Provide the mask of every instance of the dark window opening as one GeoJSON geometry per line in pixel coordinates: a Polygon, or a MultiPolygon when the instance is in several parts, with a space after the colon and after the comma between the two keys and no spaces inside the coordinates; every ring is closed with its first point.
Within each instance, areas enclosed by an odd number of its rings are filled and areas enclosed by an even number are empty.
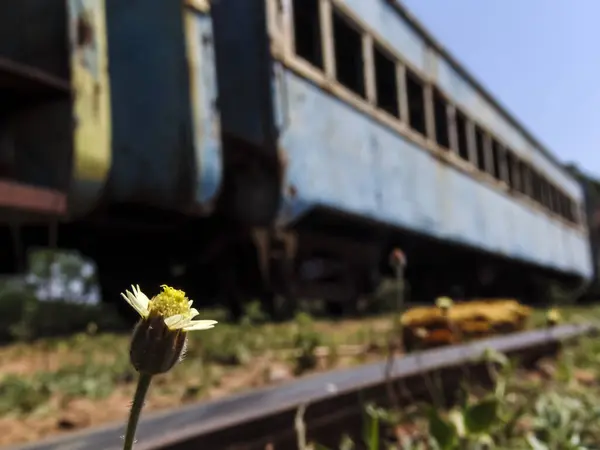
{"type": "Polygon", "coordinates": [[[550,187],[548,182],[542,175],[541,182],[541,195],[542,205],[547,208],[549,209],[550,207],[550,187]]]}
{"type": "Polygon", "coordinates": [[[365,88],[364,65],[362,46],[362,36],[339,12],[333,11],[333,34],[336,72],[336,76],[339,83],[360,96],[365,98],[365,88]]]}
{"type": "Polygon", "coordinates": [[[577,214],[575,211],[575,202],[570,199],[567,199],[567,220],[568,220],[573,223],[576,224],[578,223],[577,214]]]}
{"type": "Polygon", "coordinates": [[[468,141],[467,134],[467,119],[465,115],[457,109],[456,114],[456,122],[457,136],[458,152],[459,156],[466,161],[469,161],[468,141]]]}
{"type": "Polygon", "coordinates": [[[293,7],[295,51],[296,55],[305,60],[314,66],[322,70],[323,68],[322,39],[320,24],[320,19],[319,0],[293,0],[293,7]]]}
{"type": "Polygon", "coordinates": [[[558,191],[554,185],[550,185],[550,207],[552,212],[556,214],[560,214],[560,211],[558,203],[558,191]]]}
{"type": "Polygon", "coordinates": [[[496,140],[492,138],[492,144],[491,146],[493,162],[492,174],[495,179],[502,181],[503,177],[502,174],[503,154],[503,150],[500,144],[496,140]]]}
{"type": "Polygon", "coordinates": [[[520,180],[521,181],[520,186],[520,192],[527,196],[531,198],[532,197],[531,180],[531,174],[529,168],[526,163],[521,161],[519,164],[520,180]]]}
{"type": "Polygon", "coordinates": [[[407,69],[405,77],[406,79],[406,90],[409,113],[409,126],[414,130],[423,135],[426,135],[426,117],[425,112],[424,85],[418,76],[407,69]]]}
{"type": "Polygon", "coordinates": [[[565,214],[564,213],[563,199],[563,195],[560,191],[560,190],[556,189],[555,196],[555,203],[556,213],[560,216],[564,218],[565,214]]]}
{"type": "Polygon", "coordinates": [[[567,209],[566,212],[567,219],[568,221],[573,223],[577,223],[577,217],[576,219],[574,208],[575,210],[575,202],[569,198],[567,197],[566,202],[565,200],[565,205],[567,209]]]}
{"type": "Polygon", "coordinates": [[[563,194],[559,191],[557,189],[556,196],[557,208],[557,212],[562,218],[566,218],[566,213],[565,215],[566,210],[565,205],[565,198],[563,194]]]}
{"type": "Polygon", "coordinates": [[[506,165],[507,183],[511,189],[516,189],[517,182],[515,170],[516,162],[515,156],[511,150],[507,148],[505,153],[506,165]]]}
{"type": "Polygon", "coordinates": [[[483,130],[476,125],[475,132],[475,140],[477,156],[477,165],[478,169],[482,171],[486,171],[485,145],[484,134],[483,130]]]}
{"type": "Polygon", "coordinates": [[[437,144],[445,149],[450,149],[449,130],[448,115],[447,111],[448,105],[446,101],[438,91],[435,88],[433,94],[434,112],[435,134],[437,144]]]}
{"type": "Polygon", "coordinates": [[[386,55],[386,53],[376,46],[374,47],[375,88],[376,88],[377,107],[387,112],[395,117],[399,118],[398,89],[396,75],[396,64],[394,60],[386,55]]]}
{"type": "Polygon", "coordinates": [[[531,174],[532,188],[533,199],[537,202],[541,204],[542,202],[542,193],[541,178],[537,172],[533,170],[531,170],[531,174]]]}
{"type": "Polygon", "coordinates": [[[548,183],[548,188],[547,193],[548,199],[547,197],[548,205],[548,209],[552,212],[556,212],[555,209],[555,189],[553,185],[549,182],[548,183]]]}

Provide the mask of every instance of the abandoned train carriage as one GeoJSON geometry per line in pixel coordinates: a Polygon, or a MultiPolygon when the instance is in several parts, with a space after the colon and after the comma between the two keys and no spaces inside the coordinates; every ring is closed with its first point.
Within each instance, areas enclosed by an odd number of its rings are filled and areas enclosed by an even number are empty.
{"type": "Polygon", "coordinates": [[[275,307],[274,298],[321,297],[332,305],[351,304],[362,293],[371,292],[386,269],[390,249],[403,247],[409,260],[407,274],[413,295],[426,299],[456,289],[466,296],[487,294],[534,296],[536,275],[571,284],[590,278],[591,266],[581,189],[574,179],[513,119],[394,1],[372,0],[187,0],[182,2],[98,0],[23,0],[16,6],[0,6],[0,90],[7,100],[0,105],[0,193],[3,248],[11,249],[0,256],[1,271],[18,270],[23,250],[39,244],[75,248],[96,259],[105,299],[112,299],[133,280],[152,289],[165,280],[184,287],[198,298],[223,294],[239,312],[240,299],[259,296],[275,307]]]}
{"type": "Polygon", "coordinates": [[[221,110],[224,132],[250,142],[259,129],[276,129],[278,151],[286,156],[287,163],[278,225],[295,231],[297,238],[296,266],[316,267],[310,280],[299,281],[296,292],[326,292],[340,300],[373,285],[371,269],[382,265],[395,245],[405,249],[409,263],[407,274],[413,294],[422,299],[453,291],[462,296],[511,295],[528,298],[538,295],[540,278],[575,284],[592,276],[582,190],[574,177],[502,107],[396,2],[383,0],[271,0],[255,2],[240,0],[214,4],[217,55],[222,55],[219,83],[224,104],[236,105],[234,110],[221,110]],[[273,111],[263,117],[263,128],[249,128],[263,98],[256,93],[264,92],[265,72],[271,85],[273,111]],[[267,17],[263,38],[250,38],[241,31],[261,22],[267,17]],[[270,52],[261,60],[245,58],[244,54],[263,54],[267,44],[270,52]],[[239,71],[258,82],[254,85],[235,75],[239,71]]]}

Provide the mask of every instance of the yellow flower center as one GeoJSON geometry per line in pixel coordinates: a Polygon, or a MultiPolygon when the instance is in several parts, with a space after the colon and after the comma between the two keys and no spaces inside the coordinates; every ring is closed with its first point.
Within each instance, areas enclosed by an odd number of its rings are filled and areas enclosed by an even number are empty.
{"type": "Polygon", "coordinates": [[[152,314],[156,314],[165,317],[169,317],[180,314],[185,314],[190,311],[189,301],[184,292],[165,285],[162,285],[163,292],[160,293],[151,300],[149,304],[149,312],[152,314]]]}

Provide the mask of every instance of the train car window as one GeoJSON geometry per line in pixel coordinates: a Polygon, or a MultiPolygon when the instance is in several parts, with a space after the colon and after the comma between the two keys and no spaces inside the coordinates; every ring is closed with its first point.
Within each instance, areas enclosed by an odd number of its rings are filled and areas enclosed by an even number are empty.
{"type": "Polygon", "coordinates": [[[556,190],[554,186],[551,182],[548,182],[548,206],[551,212],[556,213],[557,213],[556,202],[555,203],[556,194],[556,190]]]}
{"type": "Polygon", "coordinates": [[[566,197],[566,215],[567,220],[574,223],[576,222],[575,217],[575,210],[574,212],[575,205],[573,201],[570,198],[566,197]]]}
{"type": "Polygon", "coordinates": [[[538,180],[539,184],[539,200],[538,200],[541,205],[545,207],[547,206],[546,202],[545,187],[545,181],[542,175],[540,175],[538,180]]]}
{"type": "Polygon", "coordinates": [[[338,82],[356,94],[364,98],[366,97],[364,64],[362,46],[362,33],[349,20],[336,10],[333,10],[333,33],[336,76],[338,82]]]}
{"type": "Polygon", "coordinates": [[[533,169],[531,169],[532,189],[532,196],[534,200],[538,203],[541,203],[541,190],[540,179],[538,173],[533,169]]]}
{"type": "Polygon", "coordinates": [[[560,216],[562,216],[562,212],[560,208],[560,192],[557,187],[554,187],[554,212],[560,216]]]}
{"type": "Polygon", "coordinates": [[[550,210],[551,208],[551,195],[550,188],[551,188],[550,184],[546,178],[542,177],[542,203],[546,208],[550,210]]]}
{"type": "Polygon", "coordinates": [[[541,181],[542,181],[540,176],[536,171],[532,169],[531,171],[533,198],[537,203],[542,204],[542,188],[541,181]]]}
{"type": "Polygon", "coordinates": [[[294,0],[292,12],[293,16],[295,51],[296,55],[319,69],[323,70],[322,36],[320,22],[320,17],[319,0],[294,0]]]}
{"type": "Polygon", "coordinates": [[[485,145],[484,131],[480,127],[476,125],[475,128],[475,141],[477,161],[477,166],[480,171],[486,171],[485,145]]]}
{"type": "Polygon", "coordinates": [[[435,132],[436,140],[437,144],[445,150],[449,150],[450,148],[448,113],[448,103],[438,90],[434,88],[433,93],[434,114],[435,132]]]}
{"type": "Polygon", "coordinates": [[[374,45],[373,49],[374,57],[376,100],[376,106],[397,118],[400,118],[400,110],[398,102],[398,89],[396,73],[396,62],[383,50],[378,45],[374,45]]]}
{"type": "Polygon", "coordinates": [[[503,153],[504,153],[500,143],[493,138],[492,137],[491,145],[493,164],[492,173],[493,177],[501,182],[503,178],[502,173],[502,168],[504,157],[503,153]]]}
{"type": "Polygon", "coordinates": [[[555,214],[560,215],[561,211],[560,212],[559,197],[559,192],[557,188],[553,184],[552,189],[552,209],[555,214]]]}
{"type": "Polygon", "coordinates": [[[556,214],[558,213],[556,205],[556,190],[555,186],[551,183],[549,181],[549,207],[550,211],[556,214]]]}
{"type": "Polygon", "coordinates": [[[456,112],[456,116],[455,120],[457,135],[458,153],[461,158],[466,161],[470,160],[469,154],[468,143],[467,118],[464,113],[457,109],[456,112]]]}
{"type": "Polygon", "coordinates": [[[523,194],[532,199],[533,199],[532,178],[532,174],[530,169],[527,163],[523,162],[521,164],[521,178],[523,182],[522,185],[522,190],[523,194]]]}
{"type": "Polygon", "coordinates": [[[418,76],[407,68],[405,71],[406,87],[406,94],[408,103],[409,115],[409,126],[414,130],[423,135],[427,134],[426,133],[425,97],[424,94],[424,85],[418,76]]]}
{"type": "Polygon", "coordinates": [[[565,200],[564,196],[561,191],[557,191],[557,207],[558,213],[562,218],[566,218],[566,211],[565,204],[564,200],[565,200]]]}
{"type": "Polygon", "coordinates": [[[508,184],[511,189],[517,189],[517,182],[515,170],[516,162],[515,157],[512,151],[507,147],[505,151],[506,167],[506,172],[507,180],[506,180],[508,184]]]}

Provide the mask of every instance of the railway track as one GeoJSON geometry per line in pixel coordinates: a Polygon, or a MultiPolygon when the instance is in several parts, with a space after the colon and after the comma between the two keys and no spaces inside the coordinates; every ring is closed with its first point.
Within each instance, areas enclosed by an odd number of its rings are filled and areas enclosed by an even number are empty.
{"type": "MultiPolygon", "coordinates": [[[[294,421],[298,408],[306,404],[305,421],[308,437],[328,445],[336,445],[343,431],[359,430],[363,401],[385,402],[388,397],[386,392],[385,361],[311,376],[292,382],[197,405],[187,406],[171,411],[144,415],[138,431],[137,450],[167,449],[172,450],[196,449],[217,450],[264,450],[271,443],[276,450],[296,448],[294,421]]],[[[518,355],[524,364],[556,351],[563,341],[593,332],[596,328],[589,325],[564,325],[554,328],[523,332],[396,358],[390,378],[398,387],[397,392],[411,393],[401,399],[402,403],[429,396],[423,375],[437,373],[446,393],[455,392],[461,380],[466,376],[483,377],[481,356],[487,348],[509,355],[518,355]]],[[[43,442],[11,448],[12,450],[118,450],[122,448],[123,423],[75,433],[43,442]]]]}

